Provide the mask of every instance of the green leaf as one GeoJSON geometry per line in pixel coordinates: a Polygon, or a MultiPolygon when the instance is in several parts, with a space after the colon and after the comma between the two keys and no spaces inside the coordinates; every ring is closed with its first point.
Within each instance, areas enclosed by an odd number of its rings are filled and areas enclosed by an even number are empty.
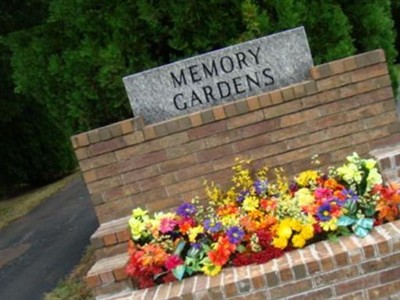
{"type": "Polygon", "coordinates": [[[339,240],[338,236],[336,234],[330,233],[328,235],[328,240],[334,242],[338,242],[339,240]]]}
{"type": "Polygon", "coordinates": [[[181,241],[177,246],[174,252],[175,255],[180,255],[180,254],[184,248],[186,244],[186,242],[185,241],[181,241]]]}
{"type": "Polygon", "coordinates": [[[355,225],[353,228],[355,235],[359,237],[364,238],[367,234],[368,236],[369,231],[366,229],[360,226],[355,225]]]}
{"type": "Polygon", "coordinates": [[[179,280],[182,280],[185,273],[186,267],[184,265],[180,265],[178,266],[172,270],[173,275],[179,280]]]}
{"type": "Polygon", "coordinates": [[[343,236],[347,236],[351,235],[351,232],[348,227],[341,226],[337,228],[339,229],[337,230],[339,234],[343,236]]]}
{"type": "Polygon", "coordinates": [[[359,219],[356,223],[357,226],[360,226],[366,229],[372,229],[374,221],[373,219],[367,218],[362,218],[364,219],[359,219]]]}
{"type": "Polygon", "coordinates": [[[348,216],[341,216],[338,220],[337,225],[340,226],[348,226],[354,224],[357,220],[348,216]]]}

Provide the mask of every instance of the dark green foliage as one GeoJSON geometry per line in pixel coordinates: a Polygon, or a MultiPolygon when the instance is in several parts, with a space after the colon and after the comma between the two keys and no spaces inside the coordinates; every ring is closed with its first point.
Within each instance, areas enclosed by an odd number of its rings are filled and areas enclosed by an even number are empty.
{"type": "MultiPolygon", "coordinates": [[[[0,26],[0,69],[2,73],[0,114],[3,119],[1,125],[10,138],[13,134],[10,128],[19,129],[17,137],[45,136],[38,133],[25,135],[23,131],[35,130],[40,133],[42,129],[26,126],[42,116],[44,120],[36,124],[46,127],[45,122],[58,123],[64,134],[56,134],[64,140],[65,136],[112,123],[133,116],[122,80],[123,76],[141,71],[187,57],[302,25],[306,30],[315,64],[319,64],[376,48],[384,48],[390,69],[396,57],[394,24],[391,13],[399,16],[400,0],[368,0],[364,1],[334,0],[218,0],[201,1],[181,0],[123,0],[119,1],[101,0],[31,0],[23,1],[11,0],[0,2],[0,22],[7,26],[0,26]],[[15,126],[16,119],[23,123],[15,126]]],[[[9,140],[10,148],[16,153],[10,154],[8,165],[16,175],[27,165],[17,163],[11,168],[12,154],[19,161],[17,142],[9,140]]],[[[44,154],[43,146],[33,145],[32,149],[44,154]]],[[[43,155],[38,159],[38,165],[44,165],[43,155]]],[[[28,139],[18,145],[34,142],[28,139]]],[[[50,152],[49,162],[56,156],[50,152]]],[[[19,180],[29,180],[27,175],[19,180]]],[[[59,140],[57,145],[66,144],[59,140]]],[[[58,147],[60,153],[65,151],[58,147]]]]}
{"type": "Polygon", "coordinates": [[[363,1],[341,1],[349,19],[353,26],[354,43],[357,49],[357,52],[364,52],[375,49],[380,48],[384,49],[392,79],[394,90],[397,88],[397,82],[393,68],[393,65],[397,56],[397,51],[395,47],[396,33],[394,29],[394,22],[392,16],[392,5],[394,5],[397,0],[393,2],[389,0],[365,0],[363,1]]]}
{"type": "Polygon", "coordinates": [[[0,139],[0,180],[1,184],[0,189],[4,192],[8,192],[12,191],[20,184],[27,184],[35,186],[43,185],[61,177],[71,171],[75,167],[75,163],[72,153],[69,141],[63,129],[51,117],[44,107],[35,101],[20,97],[15,98],[23,103],[19,108],[19,112],[7,120],[0,121],[0,130],[1,134],[0,139]]]}
{"type": "MultiPolygon", "coordinates": [[[[28,93],[24,95],[15,95],[10,61],[12,53],[9,48],[5,46],[5,37],[0,35],[0,141],[0,195],[6,195],[14,192],[22,186],[41,185],[54,180],[71,171],[76,165],[72,153],[67,131],[55,121],[51,113],[28,93]]],[[[1,1],[0,23],[5,25],[0,27],[0,31],[2,35],[12,31],[26,32],[23,29],[40,23],[46,7],[40,6],[40,1],[26,1],[22,3],[15,3],[18,1],[1,1]],[[12,12],[17,6],[27,10],[23,13],[22,11],[12,12]]],[[[36,79],[34,75],[31,79],[36,79]]],[[[22,43],[21,47],[26,46],[22,43]]]]}

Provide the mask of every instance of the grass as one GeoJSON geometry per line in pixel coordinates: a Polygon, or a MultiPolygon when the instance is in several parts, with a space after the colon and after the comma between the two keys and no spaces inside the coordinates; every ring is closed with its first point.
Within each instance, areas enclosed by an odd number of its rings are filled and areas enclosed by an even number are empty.
{"type": "Polygon", "coordinates": [[[95,250],[93,246],[89,246],[86,251],[78,265],[74,269],[71,274],[57,284],[56,288],[50,292],[44,295],[44,300],[90,300],[94,299],[94,298],[90,290],[86,286],[84,282],[84,277],[90,268],[95,262],[95,250]]]}
{"type": "Polygon", "coordinates": [[[15,220],[25,215],[34,208],[41,204],[42,202],[53,194],[61,189],[74,179],[78,177],[81,173],[77,172],[53,183],[37,189],[30,191],[18,196],[5,200],[0,200],[0,229],[6,226],[15,220]]]}

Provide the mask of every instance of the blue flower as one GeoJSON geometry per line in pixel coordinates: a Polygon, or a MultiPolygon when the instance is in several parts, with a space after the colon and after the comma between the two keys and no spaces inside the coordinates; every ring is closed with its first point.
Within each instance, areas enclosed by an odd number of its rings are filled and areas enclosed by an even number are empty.
{"type": "Polygon", "coordinates": [[[210,219],[206,219],[203,223],[204,228],[211,233],[215,233],[221,230],[222,226],[223,225],[219,222],[211,221],[210,219]]]}
{"type": "Polygon", "coordinates": [[[318,218],[322,221],[328,221],[332,218],[331,213],[331,205],[329,204],[324,204],[319,207],[317,214],[318,218]]]}
{"type": "Polygon", "coordinates": [[[227,234],[228,238],[230,243],[235,244],[239,244],[244,236],[245,234],[245,232],[238,226],[233,226],[228,229],[227,234]]]}
{"type": "Polygon", "coordinates": [[[253,185],[254,188],[256,193],[258,196],[265,195],[267,191],[268,187],[268,180],[256,180],[253,185]]]}
{"type": "Polygon", "coordinates": [[[236,200],[240,203],[242,203],[246,197],[249,193],[249,191],[245,190],[244,190],[240,192],[236,200]]]}
{"type": "Polygon", "coordinates": [[[346,197],[347,199],[346,200],[353,202],[357,202],[359,200],[359,196],[356,193],[356,192],[350,189],[348,190],[344,189],[342,192],[346,197]]]}
{"type": "Polygon", "coordinates": [[[181,216],[186,217],[188,217],[196,213],[196,208],[193,204],[189,203],[183,203],[177,208],[176,213],[181,216]]]}

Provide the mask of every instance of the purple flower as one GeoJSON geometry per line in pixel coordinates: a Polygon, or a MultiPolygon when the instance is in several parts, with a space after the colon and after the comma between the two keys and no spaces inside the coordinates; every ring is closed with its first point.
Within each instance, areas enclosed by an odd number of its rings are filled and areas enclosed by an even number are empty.
{"type": "Polygon", "coordinates": [[[266,194],[268,187],[268,180],[256,180],[253,185],[254,188],[257,195],[260,196],[266,194]]]}
{"type": "Polygon", "coordinates": [[[317,217],[322,221],[328,221],[330,220],[332,216],[331,215],[331,205],[329,204],[325,204],[320,206],[317,213],[317,217]]]}
{"type": "Polygon", "coordinates": [[[239,244],[244,236],[245,234],[245,232],[238,226],[233,226],[228,229],[227,234],[228,238],[230,243],[235,244],[239,244]]]}
{"type": "Polygon", "coordinates": [[[211,219],[206,219],[203,223],[204,228],[211,233],[215,233],[221,230],[222,226],[223,225],[219,222],[215,222],[210,220],[211,219]]]}
{"type": "Polygon", "coordinates": [[[298,185],[296,184],[298,183],[292,182],[289,187],[289,189],[292,194],[296,193],[299,189],[298,185]]]}
{"type": "Polygon", "coordinates": [[[196,208],[193,204],[189,203],[182,203],[177,209],[177,214],[183,217],[188,217],[196,213],[196,208]]]}
{"type": "Polygon", "coordinates": [[[359,198],[355,191],[354,191],[350,189],[348,190],[344,189],[342,192],[346,197],[348,199],[345,199],[352,202],[356,202],[360,199],[359,198]]]}
{"type": "Polygon", "coordinates": [[[244,201],[245,197],[249,194],[249,191],[245,190],[244,190],[240,192],[236,200],[240,203],[244,201]]]}

